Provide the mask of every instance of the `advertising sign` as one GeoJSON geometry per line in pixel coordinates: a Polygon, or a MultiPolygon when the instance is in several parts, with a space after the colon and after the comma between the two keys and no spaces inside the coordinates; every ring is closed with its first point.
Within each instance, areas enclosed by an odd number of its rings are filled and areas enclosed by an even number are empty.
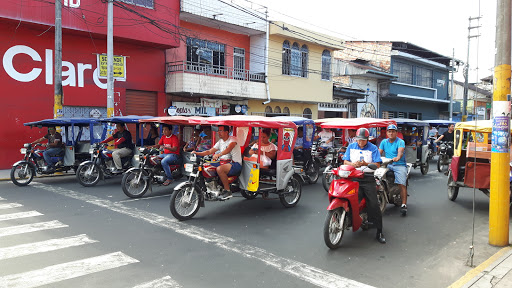
{"type": "MultiPolygon", "coordinates": [[[[126,56],[114,56],[113,61],[113,75],[115,80],[122,81],[126,81],[126,56]]],[[[98,77],[101,79],[106,79],[108,75],[107,74],[107,54],[98,54],[97,57],[98,73],[99,73],[98,77]]]]}
{"type": "Polygon", "coordinates": [[[510,131],[510,101],[495,101],[494,104],[493,118],[492,141],[492,152],[503,153],[509,153],[510,131]]]}

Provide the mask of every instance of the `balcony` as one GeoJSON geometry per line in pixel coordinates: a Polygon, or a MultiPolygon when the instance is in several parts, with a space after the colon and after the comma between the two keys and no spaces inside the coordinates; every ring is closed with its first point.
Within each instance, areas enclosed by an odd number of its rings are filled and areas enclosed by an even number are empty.
{"type": "Polygon", "coordinates": [[[237,69],[230,67],[210,65],[185,61],[167,63],[167,74],[166,93],[171,93],[186,96],[199,96],[236,97],[246,99],[266,99],[265,76],[261,74],[252,73],[247,70],[237,69]]]}

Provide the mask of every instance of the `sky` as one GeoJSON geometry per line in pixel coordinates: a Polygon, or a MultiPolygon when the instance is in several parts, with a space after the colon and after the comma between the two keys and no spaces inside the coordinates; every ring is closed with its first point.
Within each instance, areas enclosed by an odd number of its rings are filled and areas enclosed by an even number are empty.
{"type": "MultiPolygon", "coordinates": [[[[348,41],[353,40],[380,41],[395,41],[408,42],[451,58],[454,49],[456,59],[467,62],[469,18],[481,16],[481,20],[473,20],[471,26],[482,26],[471,30],[471,35],[481,35],[477,38],[471,38],[469,50],[469,61],[470,67],[469,82],[474,83],[485,77],[492,75],[494,66],[495,48],[495,36],[496,10],[497,0],[432,0],[428,1],[410,0],[317,0],[313,1],[299,0],[250,0],[269,8],[269,19],[274,20],[280,20],[294,25],[337,37],[348,41]]],[[[455,80],[464,81],[461,66],[455,76],[455,80]]]]}

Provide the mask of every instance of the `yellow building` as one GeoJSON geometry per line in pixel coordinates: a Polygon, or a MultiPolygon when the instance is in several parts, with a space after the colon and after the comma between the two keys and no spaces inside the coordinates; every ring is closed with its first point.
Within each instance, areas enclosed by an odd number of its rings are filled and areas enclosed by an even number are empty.
{"type": "Polygon", "coordinates": [[[255,115],[284,114],[296,116],[302,116],[314,119],[318,119],[318,103],[332,103],[333,95],[332,70],[333,56],[335,50],[343,49],[343,40],[338,38],[311,31],[281,22],[274,21],[269,24],[268,77],[268,82],[270,101],[248,100],[249,114],[255,115]]]}

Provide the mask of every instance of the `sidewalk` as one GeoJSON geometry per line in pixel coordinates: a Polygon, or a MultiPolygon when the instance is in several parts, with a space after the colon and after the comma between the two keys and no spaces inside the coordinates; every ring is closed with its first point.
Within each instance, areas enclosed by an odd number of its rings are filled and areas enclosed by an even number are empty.
{"type": "Polygon", "coordinates": [[[459,287],[470,288],[485,288],[489,287],[498,288],[512,288],[512,246],[509,246],[502,249],[480,265],[470,271],[456,282],[449,286],[451,288],[459,287]]]}

